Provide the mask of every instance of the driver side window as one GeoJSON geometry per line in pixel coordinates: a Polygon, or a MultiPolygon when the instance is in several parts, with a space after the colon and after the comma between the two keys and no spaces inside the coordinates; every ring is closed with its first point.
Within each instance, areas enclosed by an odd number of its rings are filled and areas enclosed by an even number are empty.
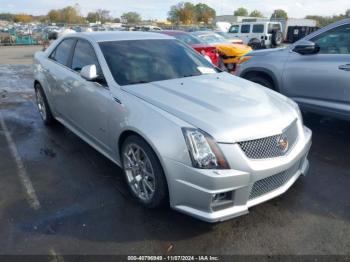
{"type": "Polygon", "coordinates": [[[346,25],[345,25],[337,27],[321,34],[321,35],[317,36],[310,41],[312,41],[316,43],[320,48],[319,54],[350,54],[350,24],[346,25]]]}
{"type": "Polygon", "coordinates": [[[97,58],[94,50],[90,44],[87,41],[83,40],[78,40],[76,46],[75,45],[74,55],[73,55],[71,68],[75,71],[80,72],[83,67],[87,65],[92,65],[92,64],[96,65],[97,70],[97,74],[102,77],[102,72],[97,58]]]}

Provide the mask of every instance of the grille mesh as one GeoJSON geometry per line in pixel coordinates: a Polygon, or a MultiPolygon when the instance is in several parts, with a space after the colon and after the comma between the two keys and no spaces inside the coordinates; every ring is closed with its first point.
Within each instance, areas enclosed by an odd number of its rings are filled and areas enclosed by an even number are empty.
{"type": "Polygon", "coordinates": [[[253,186],[249,196],[249,200],[259,197],[272,191],[282,186],[283,185],[292,178],[292,177],[298,170],[300,166],[300,161],[299,161],[291,167],[285,171],[282,172],[263,179],[256,181],[253,186]]]}
{"type": "Polygon", "coordinates": [[[291,125],[286,128],[282,133],[277,135],[263,138],[259,139],[240,142],[238,143],[245,154],[248,158],[253,159],[264,159],[278,157],[288,154],[295,144],[297,140],[298,136],[298,130],[297,123],[295,120],[291,125]],[[285,151],[281,149],[278,142],[282,139],[288,139],[288,147],[285,151]]]}

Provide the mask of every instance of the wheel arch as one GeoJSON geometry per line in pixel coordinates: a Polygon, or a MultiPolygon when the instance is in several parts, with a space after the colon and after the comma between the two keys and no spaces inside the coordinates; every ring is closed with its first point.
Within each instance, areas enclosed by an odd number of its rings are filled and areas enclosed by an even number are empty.
{"type": "Polygon", "coordinates": [[[256,75],[264,77],[267,77],[272,82],[275,91],[280,92],[280,87],[277,79],[273,73],[269,70],[264,68],[251,68],[244,70],[239,76],[245,79],[248,79],[249,76],[256,75]]]}
{"type": "Polygon", "coordinates": [[[166,184],[169,198],[170,197],[171,197],[169,184],[168,181],[168,176],[167,172],[165,168],[165,165],[161,156],[159,152],[156,148],[154,144],[141,132],[139,130],[131,129],[133,128],[129,128],[124,130],[120,133],[120,134],[118,138],[118,154],[117,152],[119,163],[120,161],[120,166],[122,167],[121,147],[127,138],[128,137],[134,135],[139,137],[144,140],[153,151],[156,155],[160,164],[162,169],[165,176],[166,184]]]}

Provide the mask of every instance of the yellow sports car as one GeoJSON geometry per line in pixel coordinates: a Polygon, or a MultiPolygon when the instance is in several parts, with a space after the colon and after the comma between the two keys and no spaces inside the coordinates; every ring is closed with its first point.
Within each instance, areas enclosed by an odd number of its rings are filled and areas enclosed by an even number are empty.
{"type": "Polygon", "coordinates": [[[244,44],[234,44],[230,42],[226,39],[220,35],[214,32],[208,31],[197,31],[192,33],[198,37],[205,42],[214,46],[215,46],[220,56],[219,67],[223,70],[231,72],[235,72],[236,65],[241,57],[252,50],[250,47],[244,44]]]}

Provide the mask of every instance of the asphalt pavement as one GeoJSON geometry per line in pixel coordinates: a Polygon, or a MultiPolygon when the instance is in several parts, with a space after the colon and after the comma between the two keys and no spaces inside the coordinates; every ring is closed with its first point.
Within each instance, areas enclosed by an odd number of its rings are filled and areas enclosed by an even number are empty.
{"type": "MultiPolygon", "coordinates": [[[[139,206],[131,197],[128,192],[120,169],[60,124],[49,128],[44,126],[34,104],[33,81],[31,70],[29,56],[21,65],[7,64],[0,65],[0,254],[211,254],[350,254],[350,123],[309,114],[304,115],[305,124],[313,130],[313,145],[309,155],[310,171],[306,177],[302,177],[282,196],[250,209],[250,214],[221,223],[213,224],[205,223],[167,208],[159,210],[149,210],[139,206]]],[[[0,46],[0,64],[2,58],[0,46]]]]}

